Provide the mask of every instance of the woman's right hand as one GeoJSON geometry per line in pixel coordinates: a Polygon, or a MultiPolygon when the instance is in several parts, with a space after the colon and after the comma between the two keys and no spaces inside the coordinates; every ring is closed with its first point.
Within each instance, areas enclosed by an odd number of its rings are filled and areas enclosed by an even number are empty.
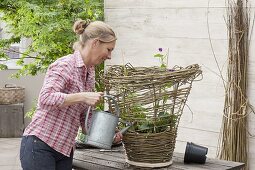
{"type": "Polygon", "coordinates": [[[103,92],[81,92],[81,94],[83,97],[84,104],[85,103],[88,105],[93,106],[97,104],[97,102],[98,104],[104,94],[103,92]]]}

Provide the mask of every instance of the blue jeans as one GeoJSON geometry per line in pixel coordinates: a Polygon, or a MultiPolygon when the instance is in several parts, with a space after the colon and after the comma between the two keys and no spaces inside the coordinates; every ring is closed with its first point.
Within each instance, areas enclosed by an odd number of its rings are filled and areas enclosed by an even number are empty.
{"type": "Polygon", "coordinates": [[[20,159],[23,170],[72,170],[72,166],[73,152],[73,150],[70,156],[71,157],[68,157],[56,151],[49,146],[45,143],[35,136],[23,136],[21,141],[20,154],[20,159]]]}

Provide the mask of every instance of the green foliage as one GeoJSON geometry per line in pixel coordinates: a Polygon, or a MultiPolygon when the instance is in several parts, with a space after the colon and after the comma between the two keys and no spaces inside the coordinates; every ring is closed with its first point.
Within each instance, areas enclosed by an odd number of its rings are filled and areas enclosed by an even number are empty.
{"type": "Polygon", "coordinates": [[[5,70],[9,68],[5,65],[3,64],[2,64],[0,64],[0,70],[5,70]]]}
{"type": "Polygon", "coordinates": [[[87,137],[88,136],[82,133],[82,128],[80,127],[79,126],[78,133],[75,140],[79,143],[85,143],[87,137]]]}
{"type": "MultiPolygon", "coordinates": [[[[170,128],[172,128],[176,126],[178,116],[174,114],[170,114],[169,112],[165,111],[158,111],[153,117],[151,116],[148,117],[147,114],[148,111],[140,104],[139,103],[135,103],[135,104],[130,105],[126,110],[124,109],[121,115],[121,119],[128,122],[132,122],[133,126],[128,130],[133,131],[134,131],[142,133],[157,133],[162,132],[170,128]]],[[[129,92],[126,99],[129,100],[133,100],[138,95],[133,92],[129,92]]],[[[165,88],[173,86],[171,85],[173,84],[169,83],[165,85],[167,86],[162,87],[162,90],[165,90],[165,88]]],[[[167,98],[168,100],[168,96],[163,96],[162,100],[165,105],[167,98]]],[[[123,128],[127,125],[120,124],[119,128],[123,128]]],[[[158,104],[153,106],[157,108],[159,103],[155,103],[158,104]]]]}
{"type": "Polygon", "coordinates": [[[32,118],[36,110],[36,105],[37,101],[36,99],[33,103],[33,105],[31,109],[27,112],[26,111],[25,117],[32,118]]]}
{"type": "Polygon", "coordinates": [[[136,124],[129,129],[135,131],[142,133],[157,133],[162,132],[168,129],[168,128],[172,128],[175,127],[177,120],[177,116],[173,114],[170,114],[166,112],[160,112],[155,119],[151,118],[146,118],[146,114],[140,114],[136,116],[141,116],[141,121],[134,123],[136,124]]]}
{"type": "MultiPolygon", "coordinates": [[[[36,75],[40,72],[45,72],[50,64],[59,58],[68,54],[72,53],[72,44],[77,39],[72,30],[73,23],[78,19],[103,20],[103,0],[17,0],[2,0],[0,3],[0,19],[7,24],[6,32],[12,35],[9,39],[0,39],[0,60],[8,60],[9,58],[6,54],[11,44],[20,42],[22,38],[28,38],[32,40],[32,42],[29,46],[26,51],[21,54],[21,58],[17,60],[17,64],[23,67],[13,76],[17,78],[24,75],[36,75]],[[34,59],[31,63],[25,64],[24,59],[30,58],[34,59]]],[[[100,70],[103,70],[103,64],[96,68],[96,87],[97,91],[103,89],[102,82],[99,82],[99,74],[100,70]]],[[[35,104],[30,111],[26,113],[26,117],[32,117],[36,109],[35,104]]],[[[6,65],[0,63],[0,70],[7,69],[6,65]]]]}
{"type": "MultiPolygon", "coordinates": [[[[0,5],[1,18],[7,25],[7,30],[12,36],[8,39],[0,39],[0,59],[8,59],[4,54],[5,50],[9,48],[11,44],[20,42],[21,38],[31,38],[32,43],[22,55],[21,59],[17,60],[17,64],[22,66],[22,69],[17,72],[16,77],[23,75],[35,75],[39,72],[45,72],[49,65],[57,59],[72,52],[72,45],[76,38],[72,30],[72,26],[75,20],[79,18],[84,19],[99,20],[103,20],[103,0],[30,0],[1,0],[0,5]],[[33,62],[24,65],[24,58],[34,58],[33,62]]],[[[0,69],[7,69],[1,66],[0,69]]]]}

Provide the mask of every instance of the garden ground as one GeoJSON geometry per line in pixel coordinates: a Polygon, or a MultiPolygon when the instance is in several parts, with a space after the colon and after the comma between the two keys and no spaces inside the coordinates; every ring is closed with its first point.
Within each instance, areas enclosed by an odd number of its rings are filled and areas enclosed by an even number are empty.
{"type": "Polygon", "coordinates": [[[20,143],[21,138],[0,138],[0,169],[3,170],[20,170],[22,169],[20,165],[19,157],[19,153],[20,143]]]}

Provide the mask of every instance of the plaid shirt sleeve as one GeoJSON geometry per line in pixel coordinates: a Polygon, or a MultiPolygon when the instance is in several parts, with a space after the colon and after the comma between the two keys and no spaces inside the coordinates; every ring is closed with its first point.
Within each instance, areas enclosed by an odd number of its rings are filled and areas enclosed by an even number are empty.
{"type": "Polygon", "coordinates": [[[48,110],[51,110],[62,105],[67,95],[68,94],[63,93],[63,90],[71,77],[71,73],[68,69],[68,65],[64,63],[58,62],[57,62],[49,66],[44,82],[42,90],[40,92],[39,102],[39,107],[43,109],[44,107],[48,110]]]}

